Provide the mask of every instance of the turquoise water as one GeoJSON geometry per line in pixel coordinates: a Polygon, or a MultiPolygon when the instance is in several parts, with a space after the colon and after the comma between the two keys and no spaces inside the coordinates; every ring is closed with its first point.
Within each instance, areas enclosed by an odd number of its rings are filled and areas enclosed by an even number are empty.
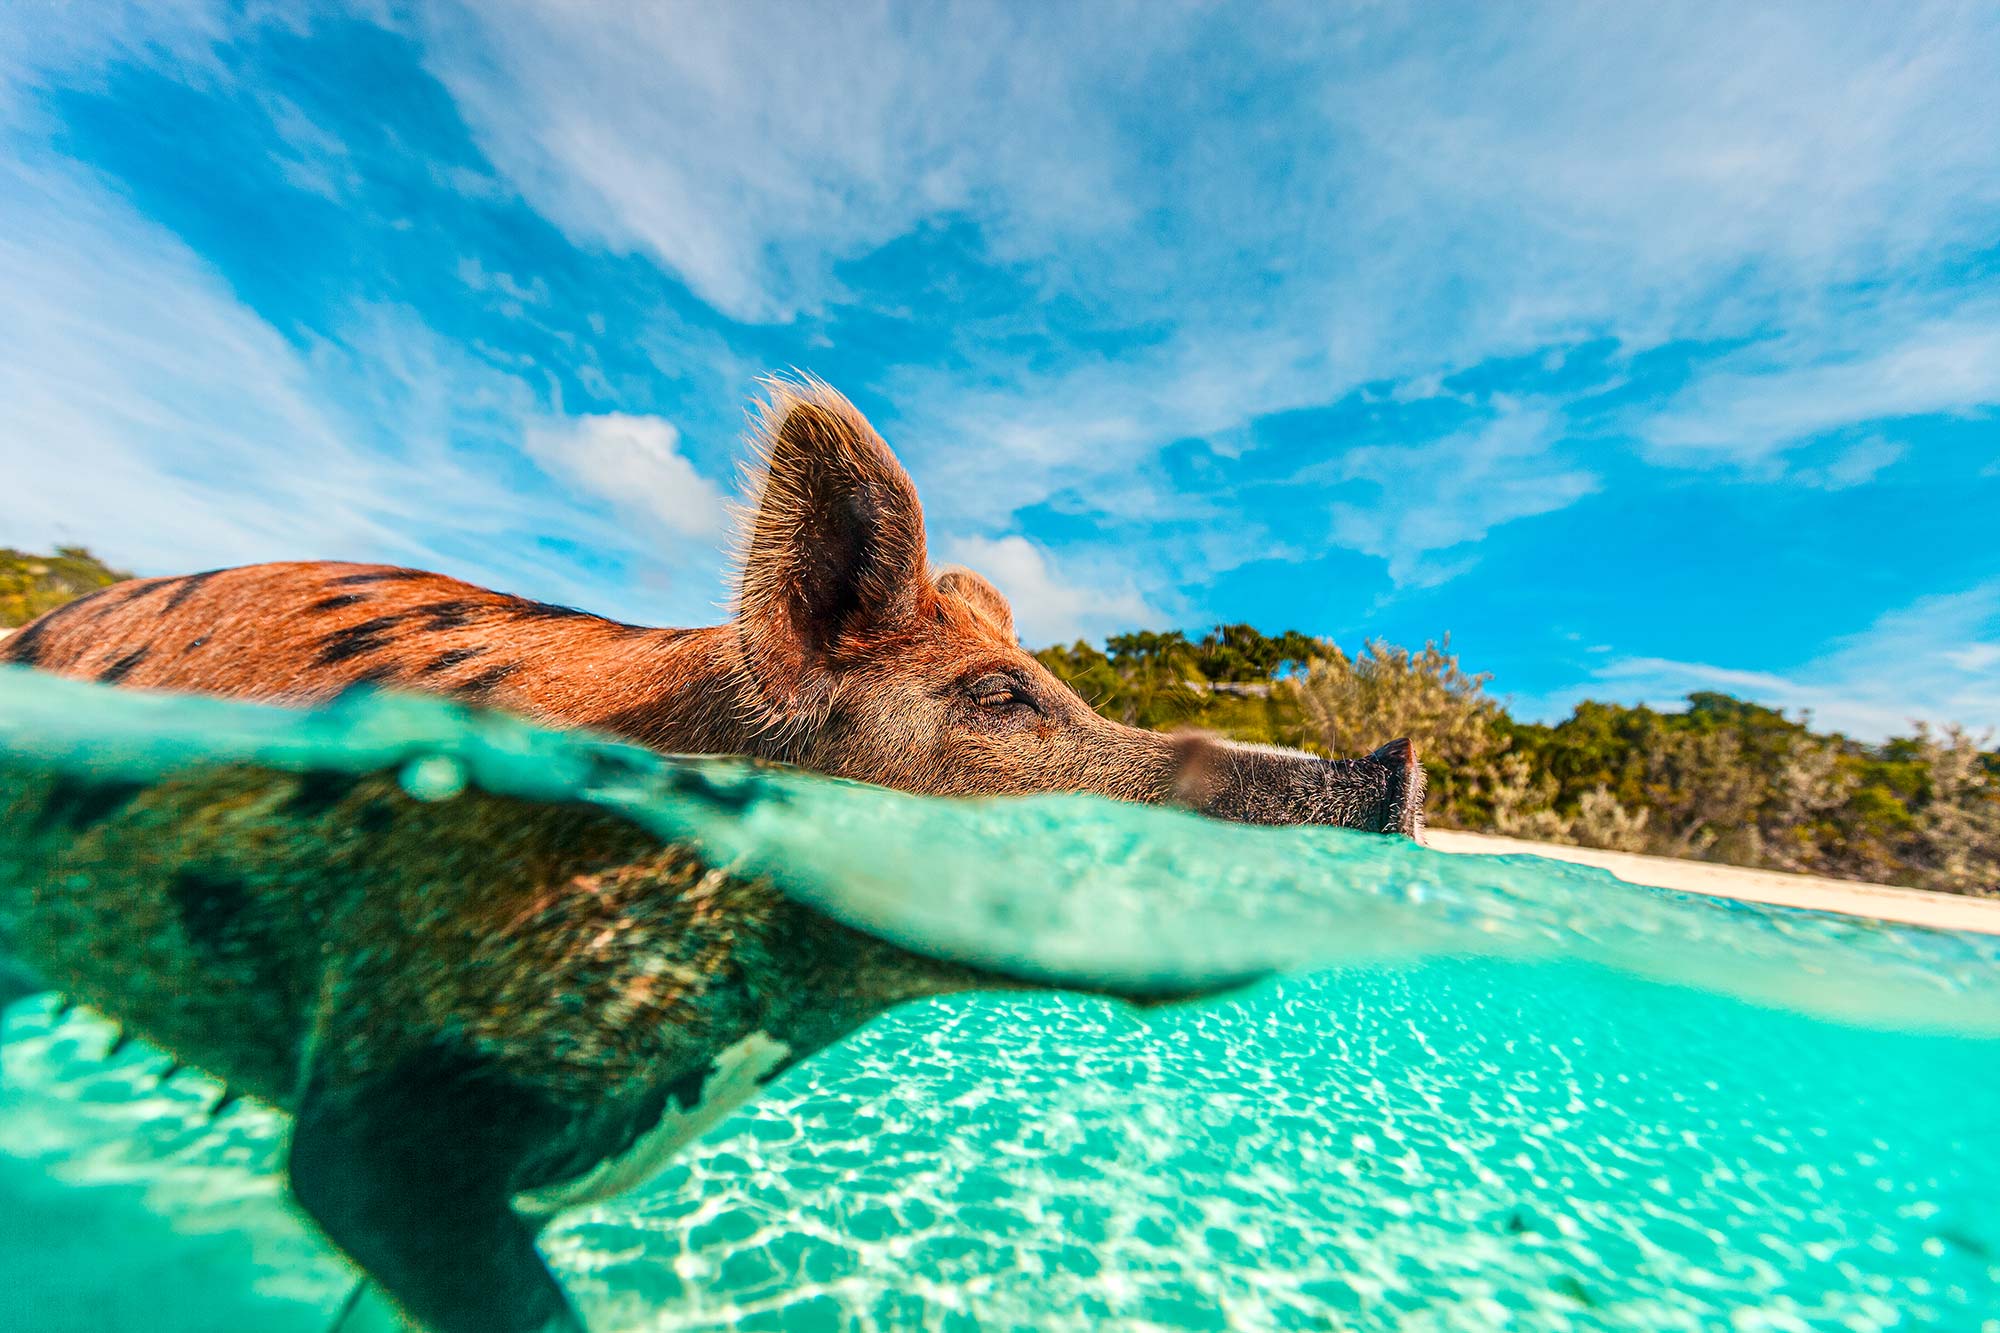
{"type": "MultiPolygon", "coordinates": [[[[788,1074],[642,1190],[558,1221],[544,1247],[594,1328],[1243,1328],[2000,1329],[2000,951],[1994,941],[1691,899],[1528,858],[1454,858],[1339,830],[1249,830],[1080,798],[951,804],[730,764],[679,765],[419,702],[375,699],[314,715],[123,694],[0,676],[0,745],[105,772],[240,757],[287,766],[402,767],[411,786],[444,799],[457,783],[600,801],[761,870],[847,920],[1059,977],[1112,975],[1169,984],[1277,969],[1283,974],[1220,1001],[1147,1013],[1073,996],[960,997],[901,1009],[788,1074]],[[738,820],[674,794],[690,777],[775,794],[738,820]]],[[[0,1141],[0,1285],[0,1328],[321,1328],[350,1279],[288,1215],[272,1172],[283,1120],[251,1106],[206,1124],[213,1087],[192,1073],[158,1084],[159,1056],[134,1045],[105,1060],[106,1024],[34,998],[8,1012],[0,1141]]]]}

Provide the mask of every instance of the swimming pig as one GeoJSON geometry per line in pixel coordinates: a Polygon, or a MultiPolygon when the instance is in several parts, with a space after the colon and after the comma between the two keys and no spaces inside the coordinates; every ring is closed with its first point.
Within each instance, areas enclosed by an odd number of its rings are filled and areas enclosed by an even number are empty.
{"type": "Polygon", "coordinates": [[[644,629],[411,569],[318,562],[269,564],[122,584],[49,613],[0,644],[0,660],[109,683],[294,701],[323,700],[358,682],[440,693],[509,709],[548,724],[601,728],[664,752],[745,754],[931,795],[1084,791],[1140,802],[1177,802],[1223,818],[1263,823],[1321,823],[1416,836],[1422,823],[1423,773],[1407,740],[1394,741],[1363,760],[1337,760],[1136,729],[1103,718],[1018,644],[1008,601],[973,571],[929,568],[921,506],[910,478],[862,415],[829,387],[810,381],[775,384],[758,432],[762,464],[746,530],[733,620],[701,629],[644,629]]]}
{"type": "MultiPolygon", "coordinates": [[[[220,763],[143,781],[80,776],[0,750],[0,958],[27,962],[45,983],[97,1008],[172,1054],[294,1114],[286,1168],[293,1198],[326,1235],[423,1327],[441,1333],[582,1329],[532,1242],[542,1217],[644,1180],[669,1155],[782,1070],[901,1001],[953,992],[1030,984],[945,955],[930,956],[856,930],[598,807],[468,790],[437,805],[411,799],[393,771],[365,774],[220,763]]],[[[702,775],[680,791],[733,817],[746,797],[702,775]]],[[[1080,989],[1116,989],[1099,984],[1069,968],[1080,989]]]]}

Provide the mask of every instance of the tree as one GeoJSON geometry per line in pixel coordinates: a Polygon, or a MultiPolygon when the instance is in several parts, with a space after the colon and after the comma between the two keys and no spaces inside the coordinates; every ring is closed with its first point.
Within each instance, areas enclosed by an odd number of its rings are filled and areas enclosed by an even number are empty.
{"type": "Polygon", "coordinates": [[[2000,784],[1996,784],[1991,759],[1965,730],[1955,725],[1938,731],[1921,724],[1916,741],[1928,771],[1926,791],[1915,821],[1912,857],[1925,871],[1926,886],[1952,892],[2000,893],[2000,784]]]}
{"type": "Polygon", "coordinates": [[[0,627],[20,626],[59,606],[101,588],[129,579],[132,575],[106,566],[83,547],[65,546],[48,556],[33,555],[10,548],[0,548],[0,627]]]}
{"type": "Polygon", "coordinates": [[[1486,775],[1506,743],[1499,725],[1505,713],[1484,691],[1489,676],[1464,673],[1446,638],[1413,652],[1371,639],[1353,659],[1328,643],[1329,655],[1313,659],[1303,676],[1285,682],[1297,699],[1310,733],[1326,753],[1337,755],[1361,754],[1389,740],[1406,736],[1413,742],[1430,778],[1433,815],[1442,822],[1462,822],[1473,816],[1481,776],[1486,775]]]}

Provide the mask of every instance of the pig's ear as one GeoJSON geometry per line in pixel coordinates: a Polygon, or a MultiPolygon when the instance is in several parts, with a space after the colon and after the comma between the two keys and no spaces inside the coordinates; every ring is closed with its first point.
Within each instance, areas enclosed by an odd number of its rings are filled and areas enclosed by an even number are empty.
{"type": "Polygon", "coordinates": [[[922,511],[912,482],[881,438],[842,396],[818,381],[773,381],[757,432],[762,465],[752,476],[752,497],[744,529],[736,623],[744,660],[766,705],[785,715],[816,711],[829,702],[841,666],[867,656],[873,640],[909,621],[926,586],[927,563],[922,511]]]}
{"type": "Polygon", "coordinates": [[[972,570],[959,566],[951,566],[939,572],[936,578],[936,587],[940,594],[954,595],[965,601],[980,617],[1012,639],[1017,638],[1010,603],[992,583],[972,570]]]}

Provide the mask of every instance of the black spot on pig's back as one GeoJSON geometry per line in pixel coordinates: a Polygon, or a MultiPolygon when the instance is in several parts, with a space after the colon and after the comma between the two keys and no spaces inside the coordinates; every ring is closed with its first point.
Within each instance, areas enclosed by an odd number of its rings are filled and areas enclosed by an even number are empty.
{"type": "Polygon", "coordinates": [[[255,944],[250,931],[255,897],[248,885],[228,872],[210,868],[188,868],[176,871],[169,881],[169,894],[186,936],[196,947],[216,956],[239,951],[246,944],[255,944]]]}
{"type": "Polygon", "coordinates": [[[142,646],[120,657],[103,668],[96,678],[100,684],[115,684],[121,681],[135,668],[143,663],[149,655],[151,649],[142,646]]]}

